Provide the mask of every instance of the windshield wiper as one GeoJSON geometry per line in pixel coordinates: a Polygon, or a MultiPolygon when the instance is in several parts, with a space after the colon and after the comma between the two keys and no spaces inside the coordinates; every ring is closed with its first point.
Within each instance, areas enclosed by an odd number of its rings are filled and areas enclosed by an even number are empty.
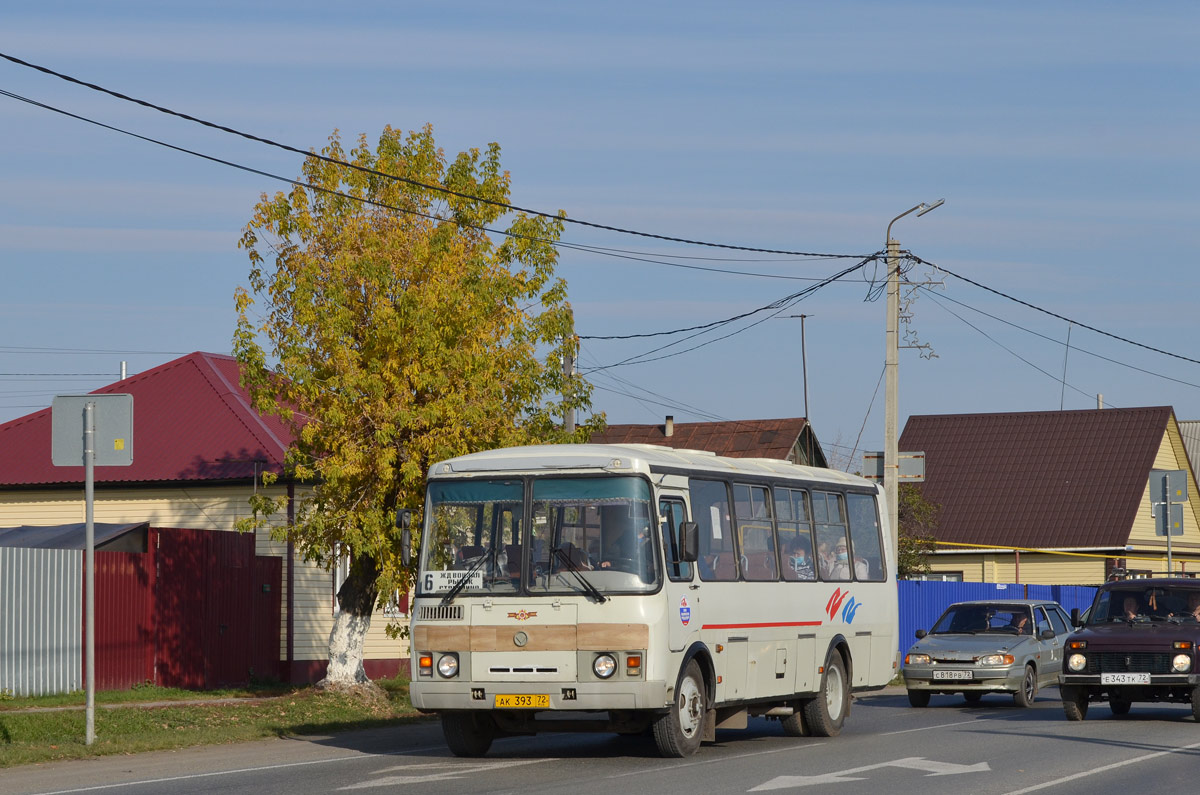
{"type": "Polygon", "coordinates": [[[450,604],[453,600],[465,587],[470,580],[473,574],[479,570],[484,564],[490,560],[494,560],[496,551],[496,547],[491,547],[487,552],[480,556],[459,581],[455,583],[443,598],[439,604],[443,606],[450,604]]]}
{"type": "Polygon", "coordinates": [[[553,555],[564,563],[567,570],[571,572],[578,581],[585,592],[599,603],[607,602],[607,598],[588,580],[581,574],[578,568],[567,553],[560,547],[556,546],[551,549],[553,555]]]}

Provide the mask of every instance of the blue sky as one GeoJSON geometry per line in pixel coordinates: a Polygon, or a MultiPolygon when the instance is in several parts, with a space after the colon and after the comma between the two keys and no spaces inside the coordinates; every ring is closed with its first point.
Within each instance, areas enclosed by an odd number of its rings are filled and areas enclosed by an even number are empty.
{"type": "MultiPolygon", "coordinates": [[[[1047,3],[1025,6],[956,3],[356,3],[50,3],[0,11],[0,51],[151,102],[302,148],[321,146],[335,128],[347,137],[430,123],[447,152],[498,141],[513,179],[513,203],[656,234],[788,251],[869,254],[883,248],[887,222],[914,204],[945,197],[943,208],[896,222],[892,236],[924,260],[1072,321],[1183,357],[1198,359],[1197,269],[1190,256],[1200,209],[1200,60],[1193,42],[1200,11],[1193,3],[1047,3]]],[[[121,359],[136,373],[192,350],[228,352],[234,325],[233,290],[245,281],[248,262],[235,244],[260,193],[280,190],[281,183],[199,160],[0,96],[0,264],[0,422],[49,405],[53,394],[86,391],[115,380],[121,359]]],[[[882,449],[885,304],[858,273],[735,335],[657,362],[594,371],[595,405],[614,423],[804,416],[799,320],[781,316],[805,313],[809,416],[832,458],[882,449]]],[[[1101,392],[1107,406],[1173,405],[1179,419],[1200,419],[1200,365],[1118,341],[920,266],[911,326],[938,358],[900,351],[900,415],[1093,408],[1101,392]]],[[[564,249],[559,258],[582,336],[659,332],[729,318],[778,300],[840,270],[846,262],[706,249],[569,226],[564,241],[634,251],[649,259],[787,277],[764,278],[682,268],[564,249]]],[[[287,177],[299,174],[299,157],[138,107],[5,61],[0,63],[0,88],[76,114],[287,177]]],[[[664,343],[656,339],[583,342],[583,370],[612,364],[664,343]]],[[[749,325],[745,322],[663,352],[671,353],[749,325]]]]}

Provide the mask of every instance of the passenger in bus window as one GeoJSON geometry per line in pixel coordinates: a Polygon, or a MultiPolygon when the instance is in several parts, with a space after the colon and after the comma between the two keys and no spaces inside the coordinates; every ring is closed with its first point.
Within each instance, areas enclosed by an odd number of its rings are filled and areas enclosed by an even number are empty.
{"type": "Polygon", "coordinates": [[[813,580],[815,576],[813,565],[808,548],[808,542],[797,537],[789,541],[786,551],[785,565],[796,576],[787,579],[813,580]]]}

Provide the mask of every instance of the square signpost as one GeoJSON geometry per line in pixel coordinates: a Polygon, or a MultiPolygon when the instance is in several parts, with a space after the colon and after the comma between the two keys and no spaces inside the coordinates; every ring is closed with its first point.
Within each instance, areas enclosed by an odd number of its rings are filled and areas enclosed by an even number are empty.
{"type": "Polygon", "coordinates": [[[128,466],[132,464],[133,444],[133,402],[130,394],[57,395],[52,402],[52,463],[56,466],[85,466],[85,553],[86,717],[86,745],[94,743],[95,692],[94,481],[94,466],[128,466]]]}
{"type": "Polygon", "coordinates": [[[1173,535],[1183,535],[1183,503],[1188,500],[1186,470],[1151,470],[1149,481],[1152,514],[1156,519],[1156,531],[1158,535],[1165,535],[1167,539],[1167,557],[1168,575],[1173,574],[1172,546],[1171,539],[1173,535]]]}

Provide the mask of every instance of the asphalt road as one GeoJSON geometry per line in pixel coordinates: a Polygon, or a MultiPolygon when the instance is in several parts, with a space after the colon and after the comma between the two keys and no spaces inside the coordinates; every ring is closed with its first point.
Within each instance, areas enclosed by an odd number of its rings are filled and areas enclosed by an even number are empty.
{"type": "Polygon", "coordinates": [[[138,795],[153,793],[303,793],[405,791],[424,792],[605,793],[680,793],[798,791],[842,793],[1008,793],[1195,793],[1200,772],[1200,728],[1186,705],[1136,705],[1128,716],[1114,719],[1105,705],[1094,704],[1085,722],[1066,722],[1055,689],[1045,691],[1030,710],[1016,709],[1009,698],[989,695],[977,706],[968,706],[958,697],[935,696],[927,709],[911,709],[901,689],[858,697],[843,735],[829,739],[784,737],[778,723],[754,718],[748,730],[724,732],[690,759],[659,759],[650,738],[576,734],[498,739],[486,759],[457,759],[445,750],[437,723],[314,737],[201,748],[0,770],[0,792],[10,795],[93,792],[138,795]]]}

